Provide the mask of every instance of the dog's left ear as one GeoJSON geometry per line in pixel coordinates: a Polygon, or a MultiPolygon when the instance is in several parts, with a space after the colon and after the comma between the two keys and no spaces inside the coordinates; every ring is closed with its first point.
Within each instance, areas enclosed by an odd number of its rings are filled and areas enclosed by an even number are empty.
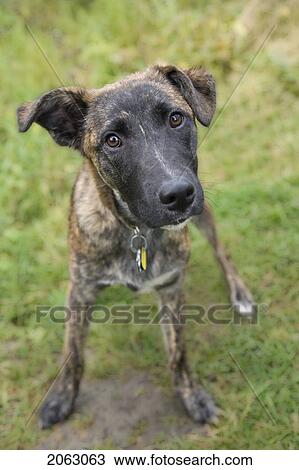
{"type": "Polygon", "coordinates": [[[213,117],[216,107],[216,87],[214,78],[201,67],[194,67],[186,70],[182,70],[174,66],[158,66],[155,68],[168,79],[172,85],[176,87],[187,102],[191,108],[197,120],[204,126],[209,126],[213,117]]]}
{"type": "Polygon", "coordinates": [[[87,90],[75,87],[60,88],[49,91],[33,102],[26,103],[18,108],[17,113],[18,124],[20,132],[26,132],[34,122],[45,128],[59,145],[72,147],[76,149],[80,149],[85,119],[91,99],[91,95],[87,90]]]}

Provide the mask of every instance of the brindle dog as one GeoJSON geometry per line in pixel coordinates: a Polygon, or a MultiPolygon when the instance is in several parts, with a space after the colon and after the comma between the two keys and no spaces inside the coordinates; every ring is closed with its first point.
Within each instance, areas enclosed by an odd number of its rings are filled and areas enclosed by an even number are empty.
{"type": "Polygon", "coordinates": [[[195,119],[205,126],[209,126],[216,108],[216,94],[214,78],[200,67],[184,70],[171,66],[153,66],[143,72],[134,74],[102,89],[60,88],[47,92],[35,101],[25,104],[18,109],[19,131],[26,132],[34,121],[45,128],[59,145],[73,147],[83,155],[83,164],[73,189],[69,221],[70,267],[70,280],[67,303],[72,313],[66,328],[64,368],[52,392],[43,405],[40,413],[41,427],[46,428],[67,418],[73,410],[83,370],[83,348],[88,326],[87,307],[94,305],[100,290],[113,284],[124,284],[133,289],[154,289],[157,293],[164,311],[171,318],[162,325],[166,348],[176,390],[190,416],[199,423],[215,421],[217,410],[211,397],[201,387],[194,384],[189,372],[183,335],[183,326],[177,319],[183,300],[182,284],[189,254],[189,241],[186,223],[191,218],[210,242],[223,270],[230,289],[231,302],[242,313],[251,312],[253,304],[251,295],[218,240],[212,214],[204,203],[204,194],[197,175],[197,132],[195,119]],[[130,251],[130,242],[136,226],[147,241],[147,269],[138,271],[134,254],[130,251]]]}

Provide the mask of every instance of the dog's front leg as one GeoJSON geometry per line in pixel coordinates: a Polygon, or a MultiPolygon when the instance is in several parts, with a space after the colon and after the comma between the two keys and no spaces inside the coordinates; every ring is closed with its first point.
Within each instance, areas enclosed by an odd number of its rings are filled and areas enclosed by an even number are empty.
{"type": "Polygon", "coordinates": [[[172,372],[176,391],[182,401],[185,408],[192,419],[200,423],[215,422],[217,418],[217,408],[209,394],[201,387],[194,384],[192,380],[187,361],[186,353],[186,349],[183,332],[184,326],[180,319],[180,310],[183,300],[183,296],[180,282],[169,287],[161,288],[157,290],[160,302],[159,310],[165,346],[168,355],[170,368],[172,372]]]}
{"type": "Polygon", "coordinates": [[[40,424],[43,429],[49,427],[58,422],[65,420],[72,412],[74,408],[74,404],[79,390],[80,381],[83,373],[84,363],[83,351],[85,339],[88,328],[88,306],[94,304],[99,290],[96,285],[90,286],[83,283],[71,283],[69,290],[67,302],[69,317],[66,324],[64,350],[64,356],[60,373],[49,394],[42,406],[40,413],[40,424]]]}
{"type": "Polygon", "coordinates": [[[213,248],[215,256],[221,266],[230,290],[230,297],[232,305],[235,307],[240,314],[251,315],[254,313],[254,307],[252,295],[242,279],[218,237],[215,221],[211,211],[206,205],[201,215],[193,217],[194,224],[199,228],[213,248]]]}

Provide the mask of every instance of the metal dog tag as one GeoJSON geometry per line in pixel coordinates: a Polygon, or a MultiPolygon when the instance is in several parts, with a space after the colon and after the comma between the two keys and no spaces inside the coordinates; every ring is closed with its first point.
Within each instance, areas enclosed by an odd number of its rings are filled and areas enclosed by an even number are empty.
{"type": "Polygon", "coordinates": [[[145,271],[147,268],[147,243],[146,238],[142,235],[141,235],[139,230],[136,226],[134,233],[131,239],[130,246],[131,250],[135,255],[136,253],[136,262],[137,268],[139,272],[145,271]]]}

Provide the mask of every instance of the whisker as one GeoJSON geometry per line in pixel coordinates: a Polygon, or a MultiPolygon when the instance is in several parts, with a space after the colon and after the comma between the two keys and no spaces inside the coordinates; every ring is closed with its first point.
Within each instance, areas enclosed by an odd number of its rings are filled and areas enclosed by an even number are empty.
{"type": "Polygon", "coordinates": [[[217,203],[208,196],[210,195],[207,195],[205,199],[206,204],[209,208],[213,209],[213,207],[219,207],[217,203]]]}

